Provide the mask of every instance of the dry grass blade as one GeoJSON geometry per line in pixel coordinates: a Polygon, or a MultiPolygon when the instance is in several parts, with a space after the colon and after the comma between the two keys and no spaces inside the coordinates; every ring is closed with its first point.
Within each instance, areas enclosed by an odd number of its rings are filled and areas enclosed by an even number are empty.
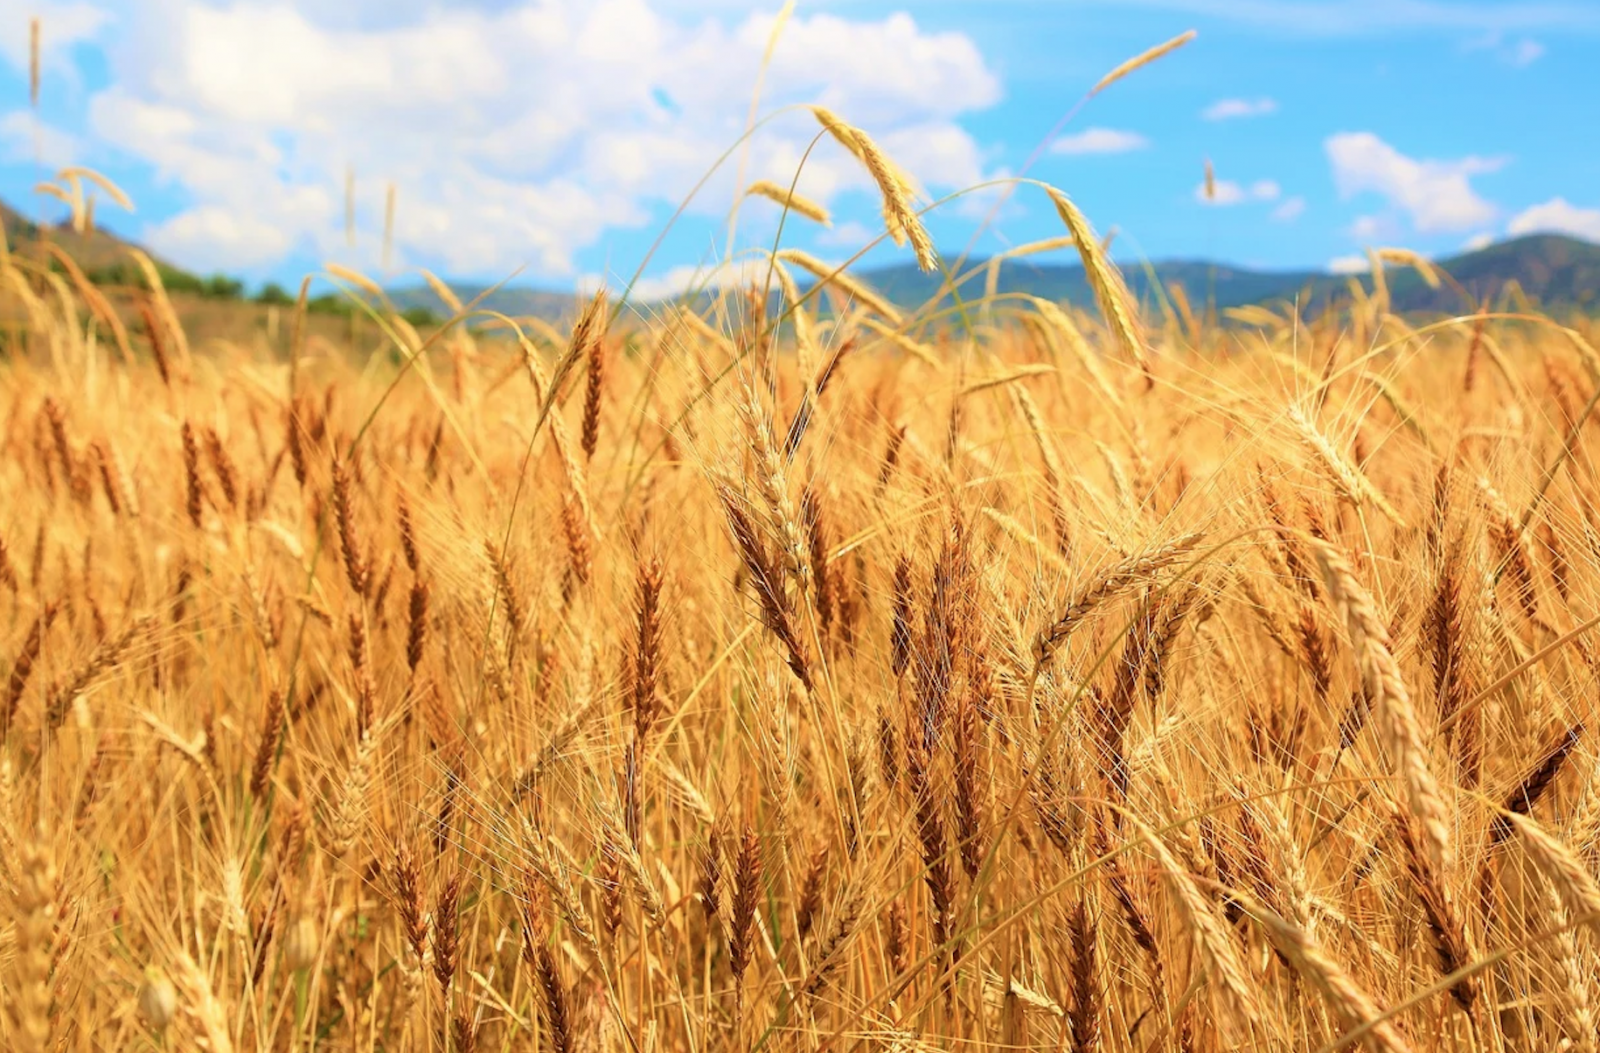
{"type": "Polygon", "coordinates": [[[963,387],[960,393],[963,398],[986,390],[1011,384],[1028,378],[1056,373],[1055,367],[1048,365],[1031,365],[994,376],[975,380],[963,387]]]}
{"type": "Polygon", "coordinates": [[[1197,35],[1197,31],[1191,29],[1147,50],[1120,64],[1100,79],[1090,91],[1091,96],[1098,94],[1109,86],[1137,70],[1156,61],[1192,41],[1197,35]]]}
{"type": "Polygon", "coordinates": [[[134,360],[126,330],[120,315],[106,298],[84,273],[75,259],[54,242],[46,242],[44,248],[65,270],[94,315],[111,330],[113,337],[125,363],[131,366],[134,360]]]}
{"type": "Polygon", "coordinates": [[[120,207],[129,212],[135,211],[133,202],[123,190],[107,176],[95,170],[80,166],[69,166],[57,172],[57,179],[74,180],[83,179],[91,182],[98,186],[120,207]]]}
{"type": "Polygon", "coordinates": [[[462,302],[449,286],[431,271],[423,269],[421,273],[425,281],[434,293],[452,314],[459,314],[463,312],[464,307],[462,302]]]}
{"type": "Polygon", "coordinates": [[[785,248],[778,253],[778,259],[795,265],[811,274],[826,287],[831,286],[841,295],[876,313],[892,324],[899,325],[901,321],[901,313],[879,294],[841,269],[832,266],[802,250],[794,248],[785,248]]]}
{"type": "Polygon", "coordinates": [[[1175,563],[1191,552],[1204,538],[1204,533],[1198,531],[1178,537],[1125,560],[1106,569],[1084,586],[1077,590],[1054,618],[1037,635],[1034,646],[1035,672],[1046,663],[1082,620],[1098,606],[1135,585],[1148,580],[1156,572],[1175,563]]]}
{"type": "Polygon", "coordinates": [[[936,369],[943,368],[943,362],[935,350],[913,339],[894,327],[869,317],[862,317],[859,322],[863,327],[887,340],[897,348],[909,354],[920,362],[936,369]]]}
{"type": "Polygon", "coordinates": [[[1369,502],[1398,527],[1406,525],[1400,515],[1360,468],[1348,461],[1304,413],[1298,406],[1289,408],[1288,417],[1302,441],[1325,471],[1341,497],[1358,507],[1369,502]]]}
{"type": "Polygon", "coordinates": [[[1441,284],[1439,273],[1431,261],[1415,251],[1401,248],[1386,247],[1375,250],[1378,258],[1386,263],[1409,266],[1415,269],[1429,288],[1438,289],[1441,284]]]}
{"type": "Polygon", "coordinates": [[[376,300],[382,301],[386,300],[386,295],[382,287],[379,283],[362,273],[353,269],[336,263],[329,262],[324,264],[324,269],[334,277],[354,285],[371,296],[376,300]]]}
{"type": "MultiPolygon", "coordinates": [[[[1250,915],[1267,933],[1273,944],[1318,991],[1347,1029],[1365,1028],[1365,1042],[1375,1053],[1411,1053],[1410,1047],[1394,1024],[1366,991],[1357,983],[1340,963],[1312,934],[1256,903],[1249,908],[1250,915]]],[[[1234,894],[1248,900],[1244,894],[1234,894]]]]}
{"type": "Polygon", "coordinates": [[[824,206],[768,180],[760,180],[751,184],[745,191],[747,196],[758,196],[774,202],[790,211],[828,227],[832,226],[831,217],[824,206]]]}
{"type": "Polygon", "coordinates": [[[1511,814],[1505,817],[1521,836],[1527,854],[1555,888],[1568,912],[1591,925],[1600,925],[1600,886],[1588,868],[1569,847],[1551,835],[1535,821],[1525,815],[1511,814]]]}
{"type": "Polygon", "coordinates": [[[1211,989],[1216,995],[1217,1020],[1224,1032],[1237,1042],[1247,1042],[1251,1034],[1260,1030],[1264,1015],[1257,992],[1232,936],[1189,874],[1160,840],[1144,824],[1139,824],[1140,834],[1153,851],[1193,934],[1195,945],[1210,977],[1211,989]]]}
{"type": "Polygon", "coordinates": [[[1420,824],[1433,866],[1448,872],[1453,856],[1450,812],[1428,763],[1426,746],[1418,718],[1393,651],[1387,627],[1377,613],[1375,600],[1357,578],[1347,559],[1332,544],[1312,538],[1311,545],[1331,601],[1343,614],[1359,670],[1365,695],[1382,722],[1389,754],[1396,766],[1411,816],[1420,824]]]}
{"type": "Polygon", "coordinates": [[[897,244],[911,243],[920,270],[928,273],[937,267],[937,259],[931,239],[913,205],[915,190],[909,177],[890,160],[864,131],[848,124],[822,106],[812,106],[812,113],[832,137],[862,162],[877,185],[882,198],[885,223],[890,235],[897,244]]]}
{"type": "Polygon", "coordinates": [[[1052,188],[1049,193],[1059,215],[1075,242],[1097,304],[1121,350],[1145,374],[1148,384],[1153,384],[1150,364],[1134,303],[1120,272],[1109,260],[1093,229],[1074,203],[1064,194],[1052,188]]]}

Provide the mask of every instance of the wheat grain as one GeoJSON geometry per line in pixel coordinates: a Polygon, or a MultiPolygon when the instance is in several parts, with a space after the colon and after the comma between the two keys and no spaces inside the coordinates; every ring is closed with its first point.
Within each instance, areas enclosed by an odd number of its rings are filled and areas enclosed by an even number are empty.
{"type": "Polygon", "coordinates": [[[934,270],[938,262],[931,240],[918,214],[913,207],[914,187],[908,176],[886,156],[873,140],[862,130],[846,123],[823,106],[811,106],[812,113],[832,137],[862,162],[877,185],[882,199],[885,224],[893,240],[898,244],[911,243],[918,267],[925,272],[934,270]]]}
{"type": "Polygon", "coordinates": [[[747,187],[745,194],[749,196],[759,196],[774,202],[787,210],[812,220],[826,227],[832,227],[831,217],[824,206],[768,180],[758,180],[747,187]]]}
{"type": "Polygon", "coordinates": [[[1059,216],[1074,239],[1096,302],[1112,333],[1124,354],[1138,366],[1152,385],[1151,367],[1131,296],[1120,273],[1107,257],[1093,229],[1076,205],[1063,193],[1051,187],[1049,194],[1059,216]]]}
{"type": "Polygon", "coordinates": [[[1112,84],[1135,71],[1163,57],[1167,54],[1191,42],[1198,35],[1196,30],[1188,30],[1120,64],[1098,81],[1089,94],[1096,95],[1112,84]]]}
{"type": "Polygon", "coordinates": [[[1397,768],[1410,813],[1421,826],[1431,864],[1442,871],[1448,871],[1453,855],[1450,814],[1428,762],[1423,734],[1392,647],[1388,630],[1378,615],[1371,595],[1359,582],[1345,557],[1329,543],[1314,538],[1310,545],[1319,566],[1330,599],[1343,614],[1367,698],[1382,719],[1389,752],[1397,768]]]}
{"type": "Polygon", "coordinates": [[[884,299],[863,283],[849,275],[841,268],[833,267],[805,251],[794,248],[785,248],[776,255],[779,260],[793,264],[811,274],[821,282],[834,288],[841,295],[880,315],[891,324],[898,326],[901,321],[901,314],[884,299]]]}

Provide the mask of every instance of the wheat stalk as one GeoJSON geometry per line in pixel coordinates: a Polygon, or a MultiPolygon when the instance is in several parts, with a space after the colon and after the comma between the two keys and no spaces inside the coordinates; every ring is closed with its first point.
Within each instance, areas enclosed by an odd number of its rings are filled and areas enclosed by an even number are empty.
{"type": "Polygon", "coordinates": [[[1315,538],[1310,543],[1330,599],[1344,617],[1366,696],[1382,720],[1387,748],[1398,774],[1410,813],[1421,826],[1431,863],[1441,871],[1449,871],[1453,855],[1450,812],[1428,763],[1424,737],[1391,644],[1388,630],[1378,615],[1373,597],[1359,581],[1345,556],[1328,543],[1315,538]]]}

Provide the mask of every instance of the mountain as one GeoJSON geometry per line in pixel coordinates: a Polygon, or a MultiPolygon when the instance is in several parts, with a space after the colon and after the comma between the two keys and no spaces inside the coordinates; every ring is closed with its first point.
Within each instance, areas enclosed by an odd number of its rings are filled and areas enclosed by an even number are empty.
{"type": "MultiPolygon", "coordinates": [[[[1509,240],[1435,262],[1476,301],[1503,295],[1512,281],[1528,299],[1545,309],[1600,311],[1600,245],[1556,234],[1535,234],[1509,240]]],[[[1142,303],[1155,303],[1152,278],[1165,289],[1180,284],[1196,309],[1209,302],[1217,309],[1295,299],[1315,305],[1346,294],[1348,278],[1307,270],[1285,271],[1259,270],[1195,260],[1151,262],[1121,261],[1130,290],[1142,303]]],[[[69,254],[92,280],[107,285],[143,285],[127,250],[133,243],[101,228],[78,234],[70,226],[44,225],[50,240],[69,254]]],[[[1025,294],[1089,307],[1094,300],[1081,265],[1045,262],[1036,257],[1003,261],[997,290],[1002,294],[1025,294]]],[[[514,316],[530,315],[550,320],[571,319],[582,302],[575,293],[520,285],[502,286],[486,296],[481,307],[514,316]]],[[[1387,278],[1394,309],[1407,313],[1463,312],[1468,306],[1450,283],[1431,290],[1411,268],[1389,268],[1387,278]]],[[[851,272],[901,306],[920,306],[939,293],[943,276],[923,274],[910,262],[851,272]]],[[[225,299],[237,298],[243,290],[240,282],[222,275],[203,278],[156,258],[168,291],[225,299]]],[[[19,212],[0,201],[0,225],[12,250],[35,254],[40,227],[19,212]]],[[[441,317],[449,311],[426,284],[390,289],[390,298],[401,309],[423,309],[441,317]]],[[[969,302],[981,298],[985,289],[986,260],[965,260],[960,295],[969,302]]],[[[492,286],[467,284],[452,287],[465,303],[484,293],[492,286]]],[[[320,309],[342,306],[318,301],[320,309]]]]}
{"type": "MultiPolygon", "coordinates": [[[[1535,234],[1496,244],[1435,263],[1458,282],[1475,298],[1482,299],[1501,295],[1508,283],[1514,280],[1526,295],[1546,309],[1577,308],[1591,312],[1600,309],[1600,245],[1555,234],[1535,234]]],[[[1392,298],[1404,310],[1424,312],[1457,311],[1462,307],[1460,297],[1447,286],[1438,290],[1429,289],[1413,271],[1406,270],[1394,275],[1390,282],[1392,298]]]]}
{"type": "MultiPolygon", "coordinates": [[[[494,285],[468,284],[451,284],[451,289],[464,305],[481,296],[485,296],[477,308],[514,316],[533,316],[552,321],[574,317],[582,302],[576,293],[516,285],[502,286],[489,293],[494,285]]],[[[387,296],[401,310],[422,309],[446,318],[450,313],[446,305],[429,286],[424,284],[387,289],[387,296]]]]}
{"type": "MultiPolygon", "coordinates": [[[[126,248],[129,243],[106,231],[98,228],[82,233],[73,230],[71,226],[43,223],[42,228],[49,235],[49,239],[67,253],[88,275],[127,261],[126,248]]],[[[8,246],[17,251],[28,251],[36,240],[41,230],[41,225],[0,201],[0,224],[3,228],[8,246]]]]}
{"type": "MultiPolygon", "coordinates": [[[[1514,280],[1529,298],[1549,310],[1600,308],[1600,246],[1562,235],[1536,234],[1509,240],[1434,263],[1478,299],[1497,296],[1514,280]]],[[[1219,309],[1279,300],[1317,303],[1344,294],[1348,278],[1311,271],[1260,271],[1198,261],[1164,261],[1148,265],[1124,261],[1121,265],[1131,292],[1141,302],[1151,298],[1151,275],[1165,287],[1179,283],[1195,306],[1210,301],[1219,309]]],[[[1002,263],[998,292],[1021,293],[1089,307],[1094,299],[1081,265],[1036,263],[1026,258],[1002,263]]],[[[1413,269],[1390,267],[1387,274],[1393,308],[1402,313],[1460,312],[1468,306],[1448,284],[1432,290],[1413,269]]],[[[942,276],[924,274],[908,263],[860,271],[857,276],[898,304],[922,304],[939,291],[942,276]]],[[[982,297],[985,278],[981,261],[969,261],[964,271],[977,271],[959,290],[966,300],[982,297]]]]}
{"type": "MultiPolygon", "coordinates": [[[[1163,286],[1178,280],[1195,302],[1203,302],[1213,279],[1217,285],[1219,307],[1261,302],[1291,287],[1298,288],[1325,277],[1315,272],[1259,272],[1195,261],[1157,263],[1154,268],[1163,286]]],[[[1023,293],[1053,300],[1085,304],[1093,302],[1081,265],[1041,264],[1022,260],[1003,262],[999,287],[1000,293],[1023,293]]],[[[489,293],[480,307],[511,315],[530,315],[550,320],[572,318],[581,303],[573,293],[525,286],[506,286],[489,293]]],[[[927,302],[940,290],[942,275],[921,273],[912,262],[850,272],[897,304],[915,306],[927,302]]],[[[400,308],[423,308],[439,314],[448,314],[441,299],[425,284],[387,290],[392,301],[400,308]]],[[[973,272],[959,290],[968,301],[983,296],[985,259],[967,260],[962,273],[973,272]]],[[[452,285],[452,289],[465,304],[492,287],[480,284],[452,285]]],[[[1142,297],[1149,287],[1145,272],[1131,268],[1125,272],[1135,295],[1142,297]]]]}
{"type": "MultiPolygon", "coordinates": [[[[1538,234],[1513,239],[1435,262],[1475,299],[1501,295],[1513,280],[1532,301],[1550,310],[1600,309],[1600,246],[1562,235],[1538,234]]],[[[1209,302],[1221,309],[1281,300],[1318,304],[1346,294],[1348,277],[1307,270],[1256,270],[1192,259],[1145,264],[1127,260],[1120,263],[1134,297],[1153,303],[1152,276],[1165,290],[1180,284],[1196,309],[1209,302]]],[[[1002,262],[997,291],[1091,306],[1094,300],[1082,266],[1024,258],[1002,262]]],[[[921,306],[939,293],[944,277],[920,272],[912,262],[853,271],[853,275],[901,306],[921,306]]],[[[1411,268],[1389,267],[1387,275],[1394,310],[1405,313],[1462,312],[1469,306],[1449,284],[1431,290],[1411,268]]],[[[579,302],[573,293],[510,285],[489,294],[481,306],[511,315],[532,315],[550,320],[573,317],[579,302]]],[[[423,307],[442,314],[445,307],[426,285],[392,290],[390,296],[399,307],[423,307]]],[[[968,276],[958,291],[967,303],[982,298],[986,277],[985,259],[966,260],[961,271],[968,276]]],[[[486,291],[485,285],[455,287],[464,302],[486,291]]]]}
{"type": "MultiPolygon", "coordinates": [[[[1151,292],[1151,274],[1165,288],[1179,283],[1196,306],[1212,299],[1219,308],[1257,303],[1286,296],[1292,297],[1300,290],[1326,277],[1314,271],[1258,271],[1202,261],[1163,261],[1146,266],[1126,260],[1120,264],[1134,298],[1144,301],[1151,292]]],[[[1000,294],[1023,294],[1086,306],[1093,305],[1093,294],[1081,264],[1040,263],[1026,258],[1002,261],[997,290],[1000,294]]],[[[944,281],[939,273],[923,274],[912,262],[859,271],[855,275],[899,305],[923,304],[938,293],[944,281]]],[[[986,260],[967,260],[961,273],[969,275],[958,290],[964,302],[982,298],[986,280],[986,260]]]]}
{"type": "MultiPolygon", "coordinates": [[[[45,255],[40,243],[41,232],[72,259],[91,281],[100,285],[142,286],[145,280],[127,250],[140,246],[99,226],[78,233],[69,223],[37,223],[0,201],[0,223],[8,248],[20,254],[36,258],[45,255]]],[[[202,278],[146,250],[155,264],[167,290],[227,298],[237,297],[243,290],[243,283],[224,275],[202,278]]],[[[50,265],[59,270],[59,264],[52,259],[50,265]]]]}

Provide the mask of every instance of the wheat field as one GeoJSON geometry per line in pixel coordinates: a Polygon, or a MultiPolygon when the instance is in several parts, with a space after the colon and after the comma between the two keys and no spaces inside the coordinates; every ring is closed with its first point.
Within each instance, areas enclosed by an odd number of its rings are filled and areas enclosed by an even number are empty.
{"type": "MultiPolygon", "coordinates": [[[[0,260],[7,351],[0,359],[0,1037],[13,1050],[546,1050],[552,1053],[867,1053],[871,1051],[1594,1050],[1600,751],[1593,739],[1600,541],[1596,509],[1597,326],[1464,299],[1461,317],[1423,320],[1390,313],[1385,266],[1450,281],[1408,252],[1375,253],[1373,273],[1315,312],[1285,303],[1217,315],[1178,287],[1136,305],[1083,215],[1047,191],[1095,286],[1095,311],[995,293],[981,266],[957,298],[905,309],[805,253],[779,252],[765,284],[642,311],[602,291],[560,326],[457,308],[453,323],[420,335],[359,274],[331,268],[366,312],[344,341],[306,331],[303,304],[275,342],[247,333],[192,348],[158,281],[118,301],[17,251],[0,260]]],[[[909,185],[864,133],[821,111],[822,127],[859,157],[882,190],[887,233],[939,267],[909,185]]],[[[756,191],[803,216],[813,207],[770,183],[756,191]]]]}

